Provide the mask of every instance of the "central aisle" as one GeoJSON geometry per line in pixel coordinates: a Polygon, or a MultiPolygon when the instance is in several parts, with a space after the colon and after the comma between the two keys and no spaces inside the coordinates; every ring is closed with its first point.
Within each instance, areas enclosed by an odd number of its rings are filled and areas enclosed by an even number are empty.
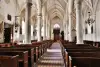
{"type": "Polygon", "coordinates": [[[65,67],[64,64],[63,56],[62,55],[62,51],[60,43],[56,42],[54,43],[53,43],[49,49],[48,48],[46,53],[44,53],[44,55],[38,60],[37,67],[65,67]]]}

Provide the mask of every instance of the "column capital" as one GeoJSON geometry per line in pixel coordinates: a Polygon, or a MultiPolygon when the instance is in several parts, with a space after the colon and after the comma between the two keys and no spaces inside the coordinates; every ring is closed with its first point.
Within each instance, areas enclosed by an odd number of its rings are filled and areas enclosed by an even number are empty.
{"type": "Polygon", "coordinates": [[[81,9],[81,5],[82,1],[80,0],[75,0],[75,5],[76,11],[81,9]]]}
{"type": "Polygon", "coordinates": [[[77,4],[81,5],[82,0],[75,0],[75,4],[77,4]]]}
{"type": "Polygon", "coordinates": [[[32,6],[32,0],[26,0],[26,4],[29,6],[32,6]]]}
{"type": "Polygon", "coordinates": [[[37,16],[42,16],[42,13],[37,13],[37,16]]]}
{"type": "Polygon", "coordinates": [[[28,2],[28,4],[27,2],[28,6],[32,6],[32,3],[28,2]]]}

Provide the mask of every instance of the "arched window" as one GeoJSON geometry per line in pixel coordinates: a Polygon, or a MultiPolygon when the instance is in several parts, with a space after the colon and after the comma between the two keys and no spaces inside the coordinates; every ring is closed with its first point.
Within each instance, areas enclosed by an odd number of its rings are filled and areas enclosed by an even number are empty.
{"type": "Polygon", "coordinates": [[[85,30],[85,34],[89,33],[88,32],[86,27],[85,30]]]}
{"type": "Polygon", "coordinates": [[[59,34],[60,32],[60,25],[59,24],[55,24],[53,28],[54,28],[53,31],[54,34],[59,34]]]}
{"type": "Polygon", "coordinates": [[[91,27],[91,33],[93,33],[93,24],[91,27]]]}
{"type": "Polygon", "coordinates": [[[7,19],[11,21],[11,15],[8,14],[7,17],[7,19]]]}
{"type": "Polygon", "coordinates": [[[54,29],[60,29],[60,25],[59,24],[55,24],[54,27],[54,29]]]}

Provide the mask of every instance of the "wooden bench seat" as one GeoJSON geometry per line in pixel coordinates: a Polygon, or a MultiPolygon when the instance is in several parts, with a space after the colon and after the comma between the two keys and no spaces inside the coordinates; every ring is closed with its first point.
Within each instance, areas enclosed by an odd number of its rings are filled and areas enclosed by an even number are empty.
{"type": "Polygon", "coordinates": [[[34,53],[36,50],[37,47],[38,49],[38,53],[39,51],[40,56],[45,52],[47,48],[44,47],[44,44],[43,46],[41,45],[18,45],[14,47],[22,47],[20,48],[24,47],[23,48],[29,47],[34,48],[34,53]]]}
{"type": "Polygon", "coordinates": [[[0,48],[0,51],[28,51],[28,63],[29,61],[28,66],[33,67],[34,65],[34,48],[0,48]]]}
{"type": "Polygon", "coordinates": [[[0,56],[0,67],[19,67],[18,64],[18,55],[14,56],[7,56],[4,55],[0,56]]]}
{"type": "Polygon", "coordinates": [[[0,55],[5,55],[9,56],[16,55],[20,55],[18,57],[19,67],[28,67],[28,51],[0,51],[0,55]]]}
{"type": "Polygon", "coordinates": [[[100,58],[90,57],[72,57],[72,67],[74,66],[79,67],[100,67],[100,58]]]}
{"type": "Polygon", "coordinates": [[[32,42],[32,45],[42,45],[43,42],[32,42]]]}
{"type": "Polygon", "coordinates": [[[85,48],[83,49],[66,49],[67,52],[96,52],[100,51],[100,49],[96,48],[92,49],[91,47],[91,49],[87,49],[87,47],[85,50],[85,48]]]}
{"type": "Polygon", "coordinates": [[[66,57],[66,58],[68,62],[68,66],[71,67],[75,67],[73,66],[78,67],[100,67],[100,49],[92,46],[90,45],[79,45],[73,44],[75,45],[70,45],[66,44],[65,46],[66,52],[67,50],[66,57]],[[71,58],[71,60],[69,60],[69,55],[71,58]],[[71,63],[71,64],[70,65],[70,63],[71,63]]]}
{"type": "Polygon", "coordinates": [[[68,52],[68,55],[74,57],[93,57],[100,58],[100,52],[68,52]]]}
{"type": "Polygon", "coordinates": [[[95,47],[88,45],[66,45],[66,47],[64,48],[69,49],[77,49],[80,48],[78,49],[82,48],[80,49],[89,48],[95,48],[95,47]]]}
{"type": "Polygon", "coordinates": [[[34,48],[34,62],[36,62],[40,56],[44,53],[44,49],[42,48],[40,47],[42,46],[35,47],[37,46],[29,45],[18,45],[15,47],[20,48],[34,48]]]}
{"type": "Polygon", "coordinates": [[[12,45],[9,43],[0,43],[0,47],[10,47],[12,45]]]}

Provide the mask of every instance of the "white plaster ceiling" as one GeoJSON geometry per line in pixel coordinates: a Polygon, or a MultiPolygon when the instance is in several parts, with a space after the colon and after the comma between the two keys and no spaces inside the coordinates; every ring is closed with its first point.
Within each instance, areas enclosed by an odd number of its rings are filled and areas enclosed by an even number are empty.
{"type": "MultiPolygon", "coordinates": [[[[69,7],[67,6],[68,0],[42,0],[42,6],[45,5],[47,9],[47,14],[48,14],[50,19],[52,19],[57,16],[61,19],[63,20],[64,17],[66,13],[66,7],[69,7]]],[[[17,5],[17,9],[19,10],[23,9],[26,2],[25,1],[27,0],[5,0],[6,3],[8,3],[12,1],[13,1],[13,3],[17,5]]],[[[83,0],[85,4],[86,5],[91,9],[94,7],[92,6],[96,6],[92,4],[98,1],[97,0],[93,1],[95,0],[83,0]]],[[[36,0],[32,0],[32,5],[33,3],[32,8],[32,15],[35,15],[36,13],[36,9],[37,11],[36,6],[36,0]]],[[[86,6],[84,6],[85,7],[81,9],[85,9],[86,6]]],[[[2,8],[1,5],[0,7],[2,8]]]]}
{"type": "Polygon", "coordinates": [[[52,19],[56,16],[57,16],[61,19],[65,18],[64,17],[64,15],[66,11],[66,2],[63,0],[47,0],[47,5],[46,3],[47,7],[47,12],[50,18],[52,19]]]}
{"type": "MultiPolygon", "coordinates": [[[[42,5],[48,6],[47,7],[47,13],[52,20],[55,16],[57,16],[61,19],[63,19],[64,15],[66,11],[66,4],[67,0],[42,0],[42,5]]],[[[25,5],[25,1],[27,0],[4,0],[8,3],[10,2],[8,1],[13,1],[15,5],[16,3],[17,6],[17,10],[21,10],[18,12],[22,11],[25,5]]],[[[33,15],[32,13],[33,16],[35,14],[37,9],[36,8],[36,0],[32,0],[32,5],[33,3],[32,8],[33,15]]]]}

